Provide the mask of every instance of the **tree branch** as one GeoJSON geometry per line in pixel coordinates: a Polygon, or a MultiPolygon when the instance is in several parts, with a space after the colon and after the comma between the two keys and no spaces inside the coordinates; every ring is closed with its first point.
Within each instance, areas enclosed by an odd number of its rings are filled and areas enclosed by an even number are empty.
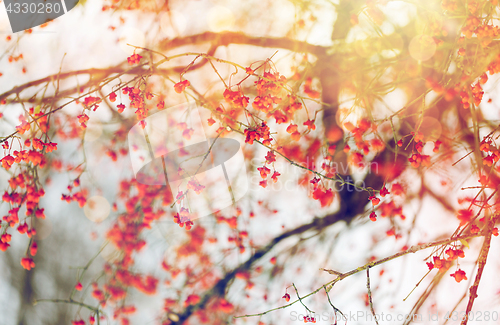
{"type": "Polygon", "coordinates": [[[171,323],[179,325],[184,323],[195,311],[204,307],[212,297],[219,296],[223,296],[228,285],[238,272],[250,269],[255,262],[256,262],[283,240],[293,236],[298,235],[310,230],[320,230],[341,220],[342,220],[338,214],[333,214],[320,218],[315,218],[311,223],[303,225],[283,233],[272,240],[265,246],[259,249],[245,262],[236,268],[229,272],[212,287],[201,299],[197,304],[188,306],[182,313],[178,315],[179,319],[178,321],[171,323]]]}
{"type": "Polygon", "coordinates": [[[279,38],[275,37],[260,37],[252,36],[239,32],[224,32],[220,33],[208,32],[184,37],[179,37],[172,39],[166,39],[160,42],[158,46],[160,51],[169,51],[174,48],[189,45],[194,45],[206,42],[212,42],[221,46],[226,46],[230,44],[253,45],[253,46],[269,48],[279,48],[289,50],[295,52],[306,52],[318,56],[325,56],[327,48],[322,46],[314,45],[305,42],[283,37],[279,38]]]}
{"type": "Polygon", "coordinates": [[[478,287],[485,267],[490,247],[492,232],[493,227],[494,229],[495,222],[498,218],[496,216],[492,216],[486,228],[486,235],[483,243],[478,261],[478,269],[475,280],[473,284],[470,289],[470,295],[468,303],[466,308],[466,312],[464,318],[461,323],[461,325],[466,325],[468,321],[468,316],[472,309],[474,302],[478,295],[477,294],[478,287]]]}

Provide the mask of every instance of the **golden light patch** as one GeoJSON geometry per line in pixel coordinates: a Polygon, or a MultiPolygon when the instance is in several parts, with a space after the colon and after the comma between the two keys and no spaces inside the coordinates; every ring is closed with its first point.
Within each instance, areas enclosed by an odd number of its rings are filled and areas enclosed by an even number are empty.
{"type": "Polygon", "coordinates": [[[86,204],[84,207],[84,213],[86,217],[90,220],[94,222],[101,222],[109,216],[110,212],[110,205],[107,199],[101,196],[93,196],[87,200],[86,204]]]}
{"type": "Polygon", "coordinates": [[[215,6],[209,10],[207,17],[207,22],[210,29],[214,32],[220,32],[225,30],[229,30],[233,27],[235,20],[234,14],[231,10],[226,7],[222,6],[215,6]]]}
{"type": "Polygon", "coordinates": [[[411,41],[409,45],[409,52],[411,57],[418,61],[424,61],[428,60],[435,54],[437,46],[433,38],[427,35],[416,35],[411,41]]]}

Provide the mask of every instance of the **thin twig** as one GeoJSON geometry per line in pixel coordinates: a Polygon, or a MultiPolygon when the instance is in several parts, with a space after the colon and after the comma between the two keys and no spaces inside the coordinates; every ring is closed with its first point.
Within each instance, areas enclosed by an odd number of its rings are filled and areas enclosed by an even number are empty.
{"type": "Polygon", "coordinates": [[[294,284],[293,282],[292,284],[295,290],[297,296],[300,302],[306,309],[309,313],[314,314],[314,312],[309,309],[302,301],[302,300],[299,295],[298,291],[295,285],[294,284]]]}
{"type": "MultiPolygon", "coordinates": [[[[482,232],[477,234],[460,237],[453,237],[448,239],[432,242],[425,244],[412,246],[406,250],[397,253],[384,258],[377,261],[370,262],[364,265],[345,273],[344,273],[333,280],[323,285],[317,289],[302,297],[301,299],[303,299],[313,295],[320,291],[323,287],[327,287],[341,281],[341,280],[365,270],[369,267],[373,267],[382,264],[410,253],[415,253],[418,251],[437,246],[446,245],[456,241],[465,240],[477,237],[484,236],[484,232],[482,232]]],[[[278,307],[256,314],[243,315],[239,316],[234,316],[234,318],[243,318],[248,317],[261,316],[269,313],[273,311],[286,308],[300,301],[297,300],[285,305],[278,307]]]]}
{"type": "Polygon", "coordinates": [[[335,324],[336,322],[336,314],[337,312],[341,314],[344,318],[346,318],[344,314],[337,308],[333,305],[330,299],[328,291],[325,285],[324,287],[323,287],[327,296],[328,301],[329,303],[333,309],[335,313],[335,324]]]}
{"type": "Polygon", "coordinates": [[[367,276],[367,287],[369,303],[370,308],[371,312],[374,317],[376,324],[379,325],[377,317],[374,310],[372,299],[372,297],[370,285],[370,278],[369,271],[370,267],[369,266],[366,270],[367,276]]]}
{"type": "Polygon", "coordinates": [[[35,305],[40,302],[48,302],[61,303],[78,305],[85,308],[89,309],[89,310],[97,313],[99,312],[99,308],[97,307],[93,307],[82,302],[77,301],[73,300],[53,299],[36,299],[38,300],[34,300],[34,305],[35,305]]]}

